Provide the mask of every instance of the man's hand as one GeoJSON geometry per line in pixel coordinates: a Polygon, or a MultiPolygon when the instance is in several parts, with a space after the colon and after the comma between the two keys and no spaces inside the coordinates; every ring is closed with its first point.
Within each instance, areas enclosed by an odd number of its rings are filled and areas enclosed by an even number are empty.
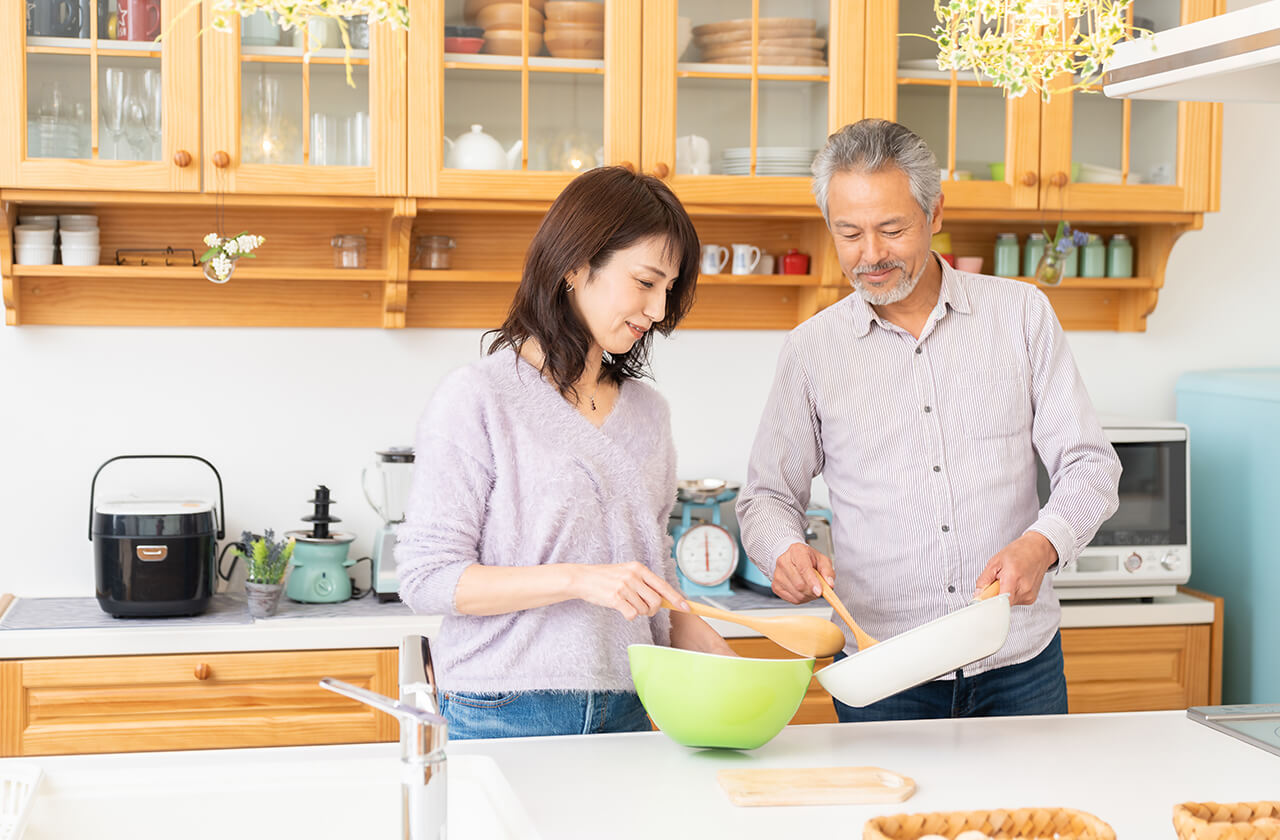
{"type": "Polygon", "coordinates": [[[979,592],[995,580],[1000,580],[1000,593],[1011,595],[1011,605],[1028,605],[1035,602],[1044,576],[1051,565],[1058,560],[1056,551],[1048,539],[1038,532],[1027,532],[1002,549],[990,559],[986,567],[977,580],[975,592],[979,592]]]}
{"type": "Polygon", "coordinates": [[[794,543],[777,559],[772,584],[773,593],[792,603],[802,604],[822,595],[819,574],[830,584],[834,584],[834,572],[831,560],[805,543],[794,543]]]}

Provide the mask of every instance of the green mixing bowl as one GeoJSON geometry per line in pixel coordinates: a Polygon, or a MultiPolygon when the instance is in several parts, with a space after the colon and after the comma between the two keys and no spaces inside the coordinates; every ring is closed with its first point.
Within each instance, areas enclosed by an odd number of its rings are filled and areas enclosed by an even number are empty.
{"type": "Polygon", "coordinates": [[[642,703],[655,724],[673,740],[685,746],[703,748],[756,749],[771,740],[794,716],[810,683],[815,659],[757,659],[725,656],[650,645],[635,644],[628,647],[632,677],[642,703]]]}

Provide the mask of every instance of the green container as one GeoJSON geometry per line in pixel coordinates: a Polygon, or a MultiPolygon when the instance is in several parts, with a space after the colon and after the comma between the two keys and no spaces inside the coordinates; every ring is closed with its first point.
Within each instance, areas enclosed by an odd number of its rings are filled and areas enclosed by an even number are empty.
{"type": "Polygon", "coordinates": [[[1110,239],[1107,249],[1107,276],[1115,278],[1125,278],[1133,276],[1133,255],[1132,246],[1127,236],[1123,234],[1115,234],[1110,239]]]}
{"type": "Polygon", "coordinates": [[[1062,265],[1062,277],[1079,277],[1079,259],[1080,249],[1076,248],[1071,248],[1061,261],[1062,265]]]}
{"type": "Polygon", "coordinates": [[[1096,234],[1088,234],[1088,240],[1082,249],[1080,277],[1104,277],[1106,272],[1106,249],[1100,236],[1096,234]]]}
{"type": "Polygon", "coordinates": [[[1041,233],[1030,233],[1028,237],[1024,251],[1022,277],[1034,277],[1043,255],[1046,245],[1046,237],[1041,233]]]}
{"type": "Polygon", "coordinates": [[[628,647],[632,677],[642,704],[658,728],[678,744],[698,748],[756,749],[771,740],[793,718],[810,684],[815,660],[811,658],[781,659],[757,659],[719,655],[651,645],[633,644],[628,647]]]}
{"type": "Polygon", "coordinates": [[[994,257],[993,274],[1002,277],[1017,277],[1019,270],[1019,248],[1017,236],[1013,233],[1001,233],[997,235],[994,250],[994,257]]]}

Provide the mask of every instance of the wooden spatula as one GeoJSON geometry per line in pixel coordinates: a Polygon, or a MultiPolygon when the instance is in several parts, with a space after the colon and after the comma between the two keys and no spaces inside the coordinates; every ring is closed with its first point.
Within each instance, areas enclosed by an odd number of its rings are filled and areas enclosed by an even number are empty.
{"type": "MultiPolygon", "coordinates": [[[[773,617],[754,617],[719,609],[690,600],[690,611],[704,617],[720,619],[756,630],[782,647],[801,656],[818,658],[831,656],[844,647],[845,639],[843,632],[833,622],[816,616],[796,615],[773,617]]],[[[674,607],[664,599],[661,606],[670,609],[674,607]]]]}
{"type": "Polygon", "coordinates": [[[819,575],[823,596],[831,605],[850,628],[855,637],[859,651],[865,650],[869,647],[875,645],[878,641],[864,632],[853,619],[841,601],[824,578],[819,575]]]}

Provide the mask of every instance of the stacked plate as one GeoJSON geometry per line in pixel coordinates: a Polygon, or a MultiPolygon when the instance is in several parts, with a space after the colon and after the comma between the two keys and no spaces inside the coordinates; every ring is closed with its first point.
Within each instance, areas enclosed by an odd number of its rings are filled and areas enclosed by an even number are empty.
{"type": "MultiPolygon", "coordinates": [[[[762,146],[757,148],[757,159],[756,174],[763,176],[809,176],[811,164],[818,150],[810,147],[778,147],[762,146]]],[[[733,147],[723,150],[721,162],[721,173],[728,175],[747,175],[750,171],[750,147],[733,147]]]]}
{"type": "MultiPolygon", "coordinates": [[[[762,65],[788,65],[825,66],[824,50],[827,40],[817,36],[816,20],[809,18],[759,18],[758,23],[759,43],[757,49],[758,63],[762,65]]],[[[701,61],[707,63],[730,64],[750,64],[752,55],[752,19],[737,19],[693,27],[694,41],[701,54],[701,61]]]]}

